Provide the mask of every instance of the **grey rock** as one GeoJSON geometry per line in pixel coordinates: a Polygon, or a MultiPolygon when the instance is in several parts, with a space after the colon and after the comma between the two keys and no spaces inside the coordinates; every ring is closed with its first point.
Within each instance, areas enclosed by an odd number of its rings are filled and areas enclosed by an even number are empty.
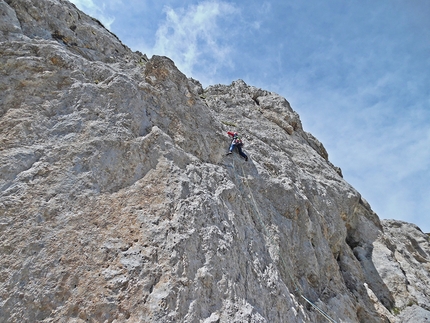
{"type": "Polygon", "coordinates": [[[2,1],[0,3],[0,11],[2,14],[0,22],[0,33],[2,39],[10,39],[10,40],[23,38],[22,32],[20,24],[15,12],[6,2],[2,1]]]}
{"type": "Polygon", "coordinates": [[[399,322],[406,323],[422,323],[429,322],[430,320],[430,311],[418,306],[414,305],[410,306],[403,310],[400,316],[399,314],[399,322]]]}
{"type": "Polygon", "coordinates": [[[381,234],[375,242],[372,259],[379,274],[393,298],[394,304],[397,310],[404,309],[413,305],[417,305],[429,311],[430,307],[428,300],[428,292],[430,288],[430,247],[428,235],[423,233],[416,225],[400,221],[392,220],[383,220],[383,227],[384,234],[381,234]]]}
{"type": "Polygon", "coordinates": [[[340,169],[332,164],[322,143],[303,129],[299,116],[285,99],[275,93],[256,88],[238,80],[229,85],[215,85],[204,89],[197,80],[187,79],[169,58],[156,56],[148,60],[144,54],[132,52],[98,22],[63,0],[0,1],[1,15],[0,28],[0,197],[0,322],[327,322],[329,316],[337,322],[406,322],[425,319],[428,312],[429,262],[428,238],[414,226],[395,221],[381,221],[361,195],[342,178],[340,169]],[[247,163],[236,154],[225,156],[229,144],[228,129],[241,132],[249,159],[247,163]]]}

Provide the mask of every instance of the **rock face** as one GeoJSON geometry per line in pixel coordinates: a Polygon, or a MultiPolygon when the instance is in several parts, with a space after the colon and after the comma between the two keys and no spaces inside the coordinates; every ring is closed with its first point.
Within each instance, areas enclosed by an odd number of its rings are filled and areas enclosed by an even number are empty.
{"type": "Polygon", "coordinates": [[[198,81],[186,78],[168,58],[133,53],[99,23],[63,0],[0,0],[0,235],[0,322],[374,322],[425,322],[430,320],[430,250],[428,237],[415,226],[397,221],[381,221],[361,195],[342,178],[340,169],[331,164],[322,143],[303,129],[298,115],[285,99],[274,93],[249,86],[240,80],[203,89],[198,81]],[[244,150],[251,157],[247,163],[236,154],[225,156],[229,144],[227,130],[240,131],[245,142],[244,150]]]}
{"type": "Polygon", "coordinates": [[[430,321],[430,311],[429,294],[430,286],[429,282],[430,272],[429,254],[430,255],[429,235],[424,233],[415,225],[399,221],[389,220],[382,221],[384,234],[379,234],[378,238],[373,244],[374,249],[372,255],[372,260],[377,271],[391,294],[395,312],[399,313],[402,309],[406,309],[401,313],[399,322],[425,322],[430,321]]]}

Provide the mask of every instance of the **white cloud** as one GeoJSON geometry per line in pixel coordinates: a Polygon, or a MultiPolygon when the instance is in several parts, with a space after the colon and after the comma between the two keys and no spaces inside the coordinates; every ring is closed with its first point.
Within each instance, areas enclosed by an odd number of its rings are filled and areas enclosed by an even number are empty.
{"type": "MultiPolygon", "coordinates": [[[[90,16],[95,18],[99,20],[108,30],[111,30],[111,24],[115,21],[115,17],[114,17],[107,13],[105,2],[100,6],[95,4],[93,0],[69,0],[74,4],[82,11],[90,16]]],[[[112,3],[118,3],[119,0],[112,0],[112,3]]]]}
{"type": "Polygon", "coordinates": [[[89,9],[96,8],[96,7],[93,1],[91,0],[70,0],[70,2],[74,3],[77,7],[81,8],[85,8],[89,9]]]}
{"type": "Polygon", "coordinates": [[[158,29],[156,35],[156,43],[153,49],[154,54],[167,56],[173,59],[180,70],[188,76],[193,76],[203,82],[209,79],[210,75],[214,75],[220,67],[227,67],[232,65],[229,55],[232,50],[231,45],[227,42],[228,35],[232,35],[232,30],[228,30],[229,19],[239,12],[234,6],[225,2],[211,1],[206,1],[186,8],[174,9],[169,7],[165,7],[166,20],[158,29]],[[196,66],[199,66],[199,71],[196,70],[196,66]]]}

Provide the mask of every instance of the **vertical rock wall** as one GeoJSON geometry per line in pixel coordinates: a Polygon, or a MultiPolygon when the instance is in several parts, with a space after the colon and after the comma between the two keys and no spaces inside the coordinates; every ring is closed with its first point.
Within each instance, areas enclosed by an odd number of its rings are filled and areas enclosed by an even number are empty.
{"type": "Polygon", "coordinates": [[[330,164],[327,152],[316,138],[304,131],[298,115],[285,99],[274,93],[249,86],[242,81],[202,89],[198,81],[186,78],[168,58],[155,56],[149,60],[142,54],[132,52],[98,22],[78,10],[67,1],[0,0],[0,227],[0,322],[327,322],[331,318],[337,322],[406,322],[418,317],[427,319],[429,250],[427,236],[397,222],[381,223],[365,200],[342,178],[340,169],[330,164]],[[229,143],[227,130],[240,131],[245,143],[244,149],[250,158],[247,163],[236,154],[225,156],[229,143]]]}

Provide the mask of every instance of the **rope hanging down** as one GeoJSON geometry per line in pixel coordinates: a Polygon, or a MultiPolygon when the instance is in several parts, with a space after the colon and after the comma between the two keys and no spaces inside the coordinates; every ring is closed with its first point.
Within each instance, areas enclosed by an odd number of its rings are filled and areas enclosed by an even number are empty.
{"type": "MultiPolygon", "coordinates": [[[[333,319],[329,315],[303,295],[300,289],[292,275],[287,266],[284,258],[281,253],[279,248],[278,252],[279,252],[278,256],[281,261],[283,266],[288,274],[295,288],[295,290],[299,295],[299,296],[312,306],[315,309],[325,318],[331,323],[338,323],[333,319]]],[[[262,216],[259,210],[251,189],[250,188],[247,178],[244,174],[243,166],[241,165],[242,174],[245,183],[248,189],[254,208],[255,213],[264,231],[264,233],[271,241],[275,246],[276,243],[273,237],[272,237],[262,219],[262,216]]],[[[233,159],[233,171],[235,176],[238,183],[240,183],[236,171],[235,165],[233,159]]],[[[242,189],[238,188],[244,193],[242,189]]]]}

